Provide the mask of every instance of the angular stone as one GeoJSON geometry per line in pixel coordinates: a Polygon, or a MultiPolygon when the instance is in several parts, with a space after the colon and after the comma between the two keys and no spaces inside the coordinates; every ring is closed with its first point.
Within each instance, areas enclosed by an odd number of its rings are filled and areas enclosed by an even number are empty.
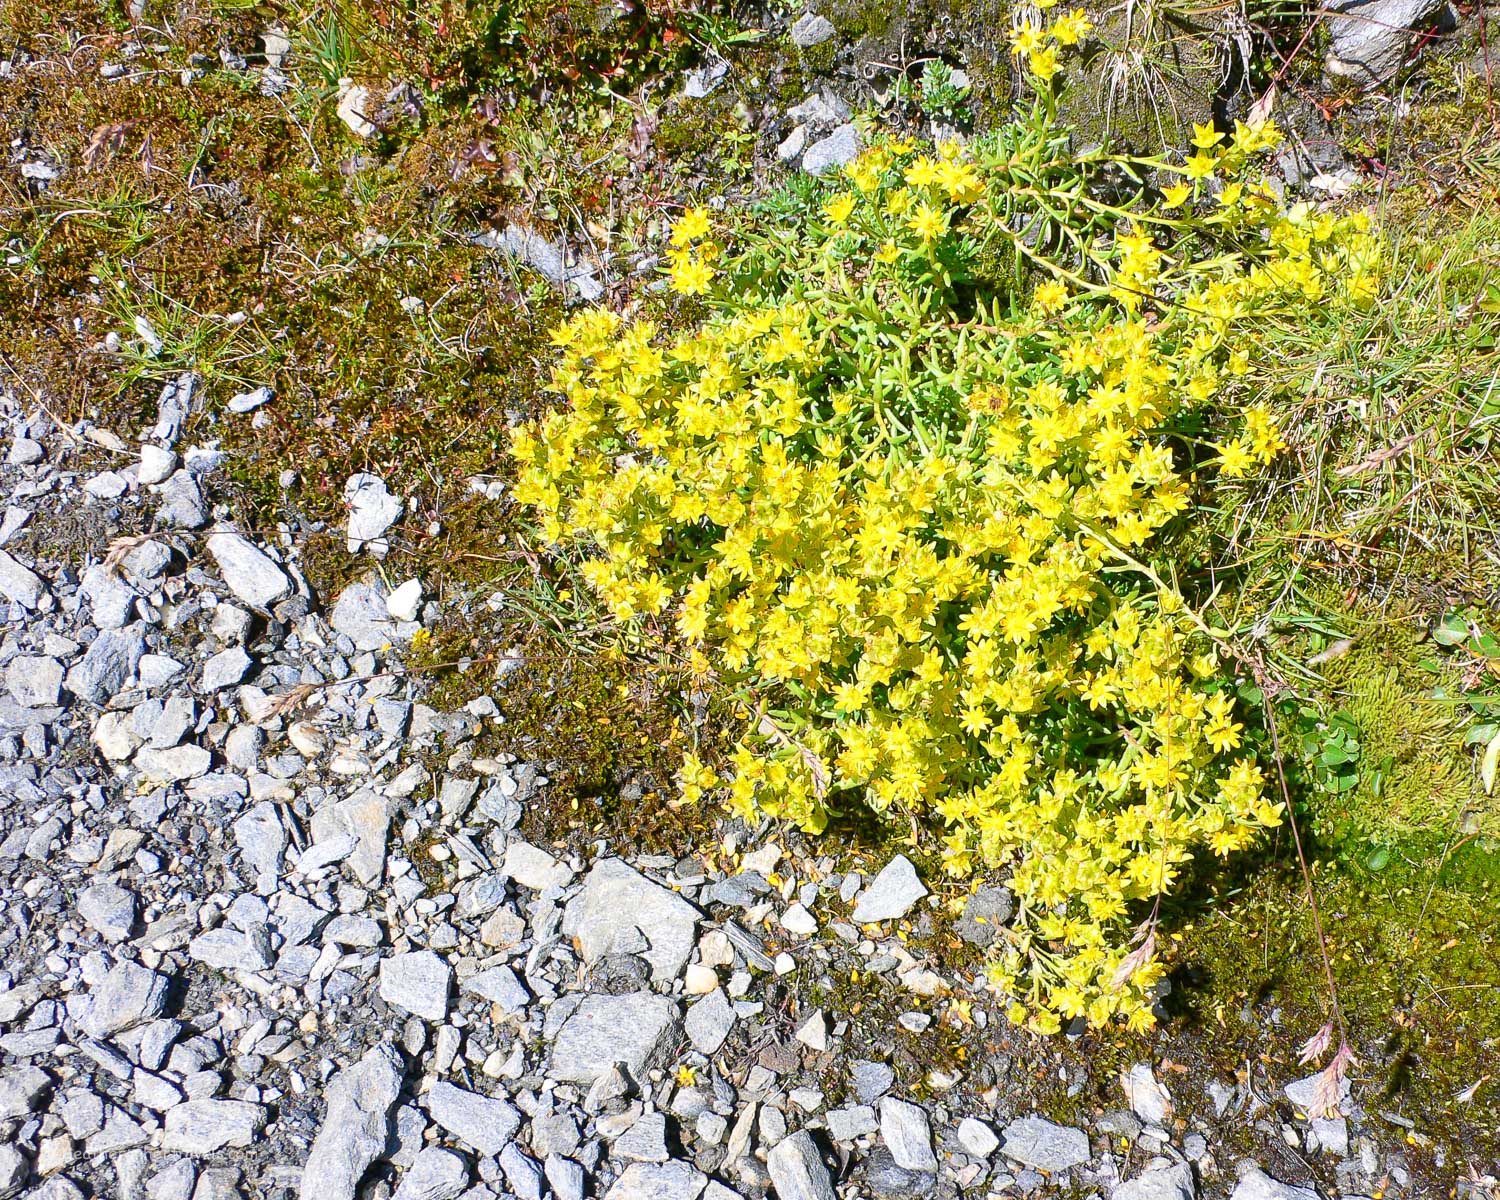
{"type": "MultiPolygon", "coordinates": [[[[429,1146],[419,1152],[402,1178],[394,1194],[394,1200],[453,1200],[467,1189],[470,1175],[467,1161],[462,1155],[450,1150],[429,1146]]],[[[330,1195],[325,1191],[320,1191],[304,1200],[348,1200],[354,1193],[330,1195]]]]}
{"type": "Polygon", "coordinates": [[[769,1153],[766,1165],[779,1200],[837,1200],[829,1172],[810,1134],[803,1130],[782,1139],[769,1153]]]}
{"type": "Polygon", "coordinates": [[[912,863],[903,855],[897,855],[881,870],[858,897],[852,915],[852,920],[860,924],[898,919],[904,916],[917,902],[928,894],[928,890],[921,882],[912,863]]]}
{"type": "Polygon", "coordinates": [[[519,1111],[506,1100],[465,1090],[445,1082],[438,1082],[426,1096],[427,1112],[434,1121],[452,1135],[483,1155],[498,1155],[512,1140],[520,1128],[522,1119],[519,1111]]]}
{"type": "Polygon", "coordinates": [[[0,1122],[27,1117],[40,1106],[43,1099],[52,1088],[52,1080],[46,1072],[31,1066],[9,1067],[0,1073],[0,1122]]]}
{"type": "Polygon", "coordinates": [[[227,927],[207,931],[191,939],[188,946],[188,954],[193,959],[218,970],[256,972],[270,969],[275,962],[268,931],[262,926],[253,932],[227,927]]]}
{"type": "Polygon", "coordinates": [[[442,1022],[447,1016],[453,970],[447,960],[432,951],[414,951],[383,959],[380,965],[379,992],[381,999],[405,1011],[435,1022],[442,1022]]]}
{"type": "Polygon", "coordinates": [[[1444,0],[1334,0],[1326,19],[1330,45],[1325,64],[1330,74],[1352,79],[1366,87],[1378,85],[1395,75],[1403,67],[1417,37],[1444,6],[1444,0]]]}
{"type": "Polygon", "coordinates": [[[198,480],[190,470],[180,468],[156,489],[159,497],[156,520],[160,529],[198,529],[208,522],[209,514],[198,480]]]}
{"type": "Polygon", "coordinates": [[[1091,1155],[1087,1134],[1082,1130],[1058,1125],[1039,1117],[1032,1116],[1013,1121],[1003,1129],[1003,1152],[1005,1156],[1034,1169],[1052,1172],[1065,1170],[1088,1161],[1091,1155]]]}
{"type": "Polygon", "coordinates": [[[1188,1163],[1173,1163],[1163,1159],[1156,1159],[1149,1163],[1142,1174],[1117,1186],[1110,1194],[1110,1200],[1195,1200],[1196,1193],[1192,1168],[1188,1163]]]}
{"type": "Polygon", "coordinates": [[[983,1121],[971,1117],[962,1119],[957,1130],[957,1139],[965,1152],[976,1158],[987,1159],[998,1148],[999,1140],[990,1125],[983,1121]]]}
{"type": "Polygon", "coordinates": [[[212,765],[212,755],[210,751],[194,744],[186,744],[163,749],[148,747],[140,751],[133,762],[146,779],[166,782],[183,782],[198,778],[206,774],[212,765]]]}
{"type": "Polygon", "coordinates": [[[679,1012],[676,1003],[664,996],[643,992],[620,995],[588,995],[562,1026],[553,1045],[550,1073],[559,1080],[589,1084],[608,1072],[612,1066],[622,1062],[634,1080],[642,1080],[650,1068],[661,1065],[670,1054],[678,1034],[679,1012]]]}
{"type": "Polygon", "coordinates": [[[240,683],[254,666],[254,661],[241,647],[235,646],[214,655],[205,661],[202,670],[200,689],[204,694],[211,694],[240,683]]]}
{"type": "Polygon", "coordinates": [[[867,1060],[856,1060],[851,1063],[851,1074],[856,1093],[861,1101],[866,1104],[872,1104],[888,1091],[894,1083],[894,1071],[888,1064],[867,1060]]]}
{"type": "Polygon", "coordinates": [[[89,886],[78,896],[77,909],[80,916],[108,942],[113,944],[121,942],[129,937],[135,922],[136,900],[132,893],[111,880],[99,880],[89,886]]]}
{"type": "Polygon", "coordinates": [[[462,982],[462,990],[479,996],[487,1002],[497,1005],[509,1014],[523,1011],[531,999],[530,993],[511,968],[504,966],[498,966],[469,977],[462,982]]]}
{"type": "Polygon", "coordinates": [[[1172,1102],[1169,1094],[1156,1078],[1149,1064],[1137,1063],[1121,1075],[1121,1081],[1127,1103],[1140,1119],[1148,1125],[1164,1126],[1172,1112],[1172,1102]]]}
{"type": "Polygon", "coordinates": [[[1014,910],[1013,898],[1009,888],[986,886],[978,889],[969,897],[959,918],[954,924],[954,930],[961,939],[985,949],[992,944],[1003,926],[1010,920],[1014,910]]]}
{"type": "Polygon", "coordinates": [[[135,671],[145,649],[143,625],[138,623],[121,630],[106,630],[99,633],[81,660],[68,671],[65,680],[67,690],[85,702],[100,706],[116,694],[135,671]]]}
{"type": "Polygon", "coordinates": [[[512,1193],[519,1200],[542,1200],[544,1188],[542,1166],[512,1142],[499,1154],[499,1163],[512,1193]]]}
{"type": "Polygon", "coordinates": [[[926,1111],[920,1106],[885,1096],[880,1103],[880,1122],[881,1136],[897,1164],[905,1169],[918,1172],[932,1172],[937,1170],[937,1160],[933,1151],[930,1125],[926,1111]]]}
{"type": "Polygon", "coordinates": [[[850,1141],[876,1132],[878,1125],[875,1110],[867,1105],[858,1105],[828,1111],[825,1120],[830,1137],[838,1141],[850,1141]]]}
{"type": "Polygon", "coordinates": [[[170,984],[169,978],[128,960],[123,960],[115,965],[92,991],[92,1004],[81,1023],[86,1033],[95,1038],[104,1038],[154,1019],[163,1013],[170,984]]]}
{"type": "MultiPolygon", "coordinates": [[[[325,1114],[303,1170],[300,1192],[301,1200],[354,1200],[359,1182],[367,1169],[385,1150],[389,1135],[390,1113],[400,1094],[405,1067],[396,1049],[383,1041],[367,1052],[359,1061],[335,1074],[327,1086],[325,1114]]],[[[460,1162],[463,1181],[467,1181],[467,1167],[460,1162]]]]}
{"type": "Polygon", "coordinates": [[[1256,1165],[1248,1164],[1240,1173],[1238,1182],[1229,1200],[1318,1200],[1318,1193],[1313,1189],[1284,1183],[1271,1177],[1256,1165]]]}
{"type": "Polygon", "coordinates": [[[694,948],[699,910],[679,895],[645,878],[622,860],[613,857],[597,863],[586,878],[582,892],[568,905],[565,928],[575,934],[585,963],[591,965],[602,956],[623,948],[622,943],[643,935],[648,946],[641,955],[651,965],[653,982],[670,983],[680,974],[694,948]]]}
{"type": "Polygon", "coordinates": [[[263,896],[271,896],[277,889],[287,838],[274,805],[266,800],[251,807],[233,823],[233,834],[245,864],[255,872],[257,877],[257,892],[263,896]]]}
{"type": "Polygon", "coordinates": [[[267,1109],[261,1105],[239,1100],[201,1099],[186,1102],[168,1111],[165,1116],[161,1144],[163,1150],[198,1156],[208,1155],[227,1147],[244,1148],[251,1146],[267,1119],[267,1109]]]}
{"type": "Polygon", "coordinates": [[[64,676],[64,668],[58,659],[48,656],[17,656],[7,665],[6,674],[7,689],[18,705],[29,708],[51,706],[59,703],[64,676]]]}
{"type": "Polygon", "coordinates": [[[798,48],[805,49],[824,43],[835,36],[836,28],[827,18],[815,13],[806,13],[795,22],[790,31],[791,40],[798,48]]]}
{"type": "Polygon", "coordinates": [[[344,501],[349,511],[347,534],[347,549],[351,554],[366,549],[377,558],[384,557],[390,548],[385,533],[404,513],[404,504],[399,498],[391,495],[384,480],[370,473],[356,473],[348,478],[343,490],[344,501]]]}
{"type": "Polygon", "coordinates": [[[721,988],[716,988],[688,1008],[684,1024],[684,1029],[693,1047],[701,1053],[711,1056],[717,1053],[730,1033],[736,1018],[734,1010],[721,988]]]}
{"type": "Polygon", "coordinates": [[[341,835],[348,835],[354,839],[354,848],[346,855],[350,868],[359,882],[367,887],[377,884],[384,875],[390,820],[388,803],[384,797],[371,789],[362,789],[347,799],[318,809],[313,815],[311,827],[315,844],[329,841],[341,835]]]}
{"type": "Polygon", "coordinates": [[[43,599],[48,593],[47,585],[40,576],[17,560],[7,552],[0,550],[0,595],[28,610],[35,611],[41,606],[43,599]]]}
{"type": "Polygon", "coordinates": [[[399,642],[409,641],[418,627],[415,623],[402,623],[391,620],[386,606],[384,590],[371,583],[357,582],[348,585],[340,594],[329,616],[329,623],[336,632],[350,638],[357,650],[376,651],[399,642]]]}
{"type": "Polygon", "coordinates": [[[207,535],[207,546],[218,567],[226,586],[242,602],[259,611],[266,611],[273,605],[291,595],[294,589],[291,580],[276,562],[241,534],[227,530],[216,530],[207,535]]]}
{"type": "Polygon", "coordinates": [[[847,123],[839,127],[826,137],[815,142],[807,148],[802,157],[802,169],[810,174],[819,176],[844,166],[855,158],[860,148],[860,137],[855,124],[847,123]]]}
{"type": "MultiPolygon", "coordinates": [[[[696,1200],[708,1183],[708,1177],[687,1162],[674,1161],[660,1164],[646,1163],[634,1163],[627,1167],[605,1195],[605,1200],[696,1200]]],[[[822,1196],[817,1200],[828,1200],[822,1196]]]]}

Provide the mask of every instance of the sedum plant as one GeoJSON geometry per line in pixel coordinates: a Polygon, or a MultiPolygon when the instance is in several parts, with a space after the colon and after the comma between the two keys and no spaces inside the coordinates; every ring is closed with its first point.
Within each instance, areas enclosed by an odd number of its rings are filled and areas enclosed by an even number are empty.
{"type": "Polygon", "coordinates": [[[1047,1033],[1074,1017],[1146,1028],[1162,967],[1155,954],[1155,908],[1198,856],[1230,856],[1283,818],[1245,736],[1222,643],[1150,561],[1161,531],[1189,516],[1204,487],[1264,469],[1286,445],[1266,406],[1251,399],[1264,332],[1279,321],[1324,322],[1373,295],[1379,248],[1363,220],[1282,206],[1254,168],[1277,138],[1272,125],[1240,126],[1227,138],[1205,127],[1185,162],[1073,155],[1054,119],[1051,74],[1083,18],[1070,14],[1063,36],[1027,25],[1017,32],[1039,94],[1030,113],[976,145],[930,148],[879,137],[834,181],[766,205],[723,229],[703,210],[688,211],[673,230],[669,285],[703,306],[691,328],[667,334],[649,320],[591,307],[555,329],[557,410],[513,433],[518,499],[536,508],[549,541],[586,549],[585,576],[617,619],[670,618],[700,673],[741,692],[749,718],[734,752],[716,766],[687,755],[680,785],[690,801],[723,786],[737,812],[773,814],[816,833],[841,809],[860,804],[935,828],[950,872],[1004,872],[1017,898],[1017,917],[998,942],[989,977],[1015,1020],[1047,1033]]]}

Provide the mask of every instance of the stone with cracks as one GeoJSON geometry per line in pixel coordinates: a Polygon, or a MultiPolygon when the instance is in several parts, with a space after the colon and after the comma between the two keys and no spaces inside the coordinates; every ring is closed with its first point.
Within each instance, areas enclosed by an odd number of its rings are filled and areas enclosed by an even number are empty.
{"type": "MultiPolygon", "coordinates": [[[[461,1154],[437,1147],[427,1147],[419,1152],[401,1180],[394,1194],[394,1200],[452,1200],[464,1192],[469,1183],[469,1169],[467,1161],[461,1154]]],[[[337,1198],[320,1192],[316,1200],[342,1200],[343,1192],[337,1198]]]]}
{"type": "Polygon", "coordinates": [[[227,1147],[242,1148],[250,1146],[267,1121],[267,1111],[264,1106],[246,1101],[213,1099],[187,1101],[169,1110],[165,1116],[161,1145],[163,1150],[198,1156],[211,1154],[227,1147]]]}
{"type": "Polygon", "coordinates": [[[111,880],[98,880],[83,891],[77,901],[77,910],[80,916],[109,943],[119,943],[129,937],[135,922],[136,902],[132,893],[111,880]]]}
{"type": "Polygon", "coordinates": [[[1110,1194],[1110,1200],[1195,1200],[1196,1194],[1191,1166],[1186,1163],[1173,1163],[1163,1159],[1154,1159],[1140,1175],[1117,1186],[1110,1194]]]}
{"type": "Polygon", "coordinates": [[[605,1200],[696,1200],[708,1183],[708,1177],[687,1162],[673,1161],[659,1164],[647,1163],[634,1163],[627,1167],[605,1195],[605,1200]]]}
{"type": "Polygon", "coordinates": [[[238,599],[253,608],[262,611],[291,595],[294,589],[292,581],[276,562],[263,551],[242,535],[226,530],[214,530],[206,539],[209,552],[216,562],[225,584],[238,599]]]}
{"type": "Polygon", "coordinates": [[[685,1031],[691,1044],[701,1053],[711,1056],[719,1051],[731,1030],[736,1018],[734,1010],[722,989],[717,987],[702,999],[693,1004],[688,1008],[684,1024],[685,1031]]]}
{"type": "Polygon", "coordinates": [[[650,1068],[662,1065],[671,1052],[678,1036],[679,1013],[677,1004],[669,999],[646,991],[621,995],[588,995],[562,1026],[553,1045],[550,1074],[557,1079],[590,1085],[619,1062],[639,1082],[650,1068]]]}
{"type": "Polygon", "coordinates": [[[1170,1117],[1173,1109],[1171,1098],[1148,1064],[1138,1063],[1122,1074],[1121,1081],[1127,1102],[1136,1115],[1149,1125],[1163,1126],[1170,1117]]]}
{"type": "Polygon", "coordinates": [[[128,960],[116,964],[93,991],[91,1007],[80,1024],[91,1037],[104,1038],[144,1023],[161,1015],[164,1009],[170,981],[167,977],[128,960]]]}
{"type": "Polygon", "coordinates": [[[82,659],[68,671],[65,680],[66,689],[80,699],[91,704],[102,705],[123,688],[125,683],[134,673],[145,649],[143,625],[137,623],[124,629],[103,631],[98,634],[82,659]]]}
{"type": "Polygon", "coordinates": [[[512,1140],[521,1126],[521,1113],[506,1100],[469,1091],[441,1081],[433,1087],[426,1097],[428,1113],[435,1122],[452,1135],[486,1156],[499,1154],[512,1140]]]}
{"type": "Polygon", "coordinates": [[[1005,1156],[1026,1166],[1049,1172],[1065,1170],[1088,1161],[1091,1155],[1087,1133],[1078,1129],[1059,1125],[1034,1115],[1011,1122],[1003,1131],[1003,1152],[1005,1156]]]}
{"type": "Polygon", "coordinates": [[[1318,1194],[1314,1189],[1282,1183],[1253,1164],[1246,1167],[1240,1174],[1239,1180],[1229,1200],[1318,1200],[1318,1194]]]}
{"type": "Polygon", "coordinates": [[[933,1151],[930,1125],[927,1113],[920,1106],[886,1096],[880,1103],[880,1126],[881,1136],[898,1166],[914,1172],[932,1172],[937,1170],[937,1160],[933,1151]]]}
{"type": "Polygon", "coordinates": [[[442,1022],[447,1015],[453,971],[446,959],[431,951],[415,951],[382,959],[380,966],[379,991],[381,999],[405,1011],[435,1022],[442,1022]]]}
{"type": "Polygon", "coordinates": [[[640,954],[651,966],[653,982],[669,983],[680,974],[695,946],[698,910],[681,896],[651,881],[618,858],[601,860],[587,875],[582,891],[568,906],[565,929],[575,934],[584,962],[590,965],[605,954],[624,949],[643,935],[648,947],[640,954]]]}
{"type": "Polygon", "coordinates": [[[852,920],[861,924],[898,919],[904,916],[917,902],[928,894],[928,890],[921,882],[912,863],[903,855],[897,855],[881,870],[859,896],[853,909],[852,920]]]}
{"type": "Polygon", "coordinates": [[[361,472],[350,476],[344,486],[343,497],[349,512],[347,531],[347,549],[351,554],[367,550],[378,559],[389,551],[389,543],[384,534],[404,513],[404,502],[389,493],[386,483],[378,476],[361,472]]]}
{"type": "Polygon", "coordinates": [[[40,576],[20,562],[7,552],[0,550],[0,595],[28,610],[34,611],[39,608],[48,591],[47,586],[40,576]]]}
{"type": "Polygon", "coordinates": [[[978,1158],[987,1158],[998,1148],[999,1140],[990,1125],[983,1121],[971,1117],[962,1119],[957,1130],[957,1138],[966,1153],[978,1158]]]}
{"type": "Polygon", "coordinates": [[[767,1159],[767,1168],[779,1200],[837,1200],[829,1173],[810,1134],[803,1130],[782,1139],[770,1152],[767,1159]]]}
{"type": "MultiPolygon", "coordinates": [[[[300,1193],[301,1200],[354,1200],[361,1178],[372,1163],[384,1152],[389,1135],[390,1113],[399,1096],[405,1068],[398,1053],[390,1044],[381,1042],[352,1065],[337,1073],[327,1085],[325,1114],[303,1170],[300,1193]]],[[[461,1179],[467,1182],[467,1168],[459,1161],[461,1179]]],[[[406,1191],[405,1196],[429,1196],[427,1192],[406,1191]]]]}
{"type": "Polygon", "coordinates": [[[256,873],[256,891],[263,896],[273,895],[277,889],[287,838],[273,804],[263,800],[248,810],[233,823],[233,836],[240,850],[243,862],[256,873]]]}
{"type": "Polygon", "coordinates": [[[1325,21],[1330,43],[1325,64],[1330,74],[1345,77],[1368,87],[1378,85],[1396,74],[1403,66],[1419,33],[1429,25],[1444,6],[1445,0],[1335,0],[1325,21]]]}

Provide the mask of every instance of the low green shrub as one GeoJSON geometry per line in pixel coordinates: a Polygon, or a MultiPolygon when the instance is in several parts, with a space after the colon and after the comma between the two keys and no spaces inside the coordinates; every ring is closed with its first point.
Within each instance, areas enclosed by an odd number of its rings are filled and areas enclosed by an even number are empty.
{"type": "Polygon", "coordinates": [[[1055,119],[1051,84],[1060,42],[1049,30],[1021,29],[1018,49],[1037,66],[1035,107],[980,143],[927,150],[878,136],[836,181],[788,193],[728,226],[693,209],[674,228],[669,282],[704,306],[695,328],[674,336],[601,307],[580,312],[555,330],[558,410],[514,433],[518,499],[536,508],[548,539],[587,551],[586,576],[619,621],[670,618],[704,679],[738,690],[751,717],[728,763],[684,762],[682,789],[694,801],[724,783],[737,811],[767,813],[819,832],[837,809],[857,804],[939,826],[950,871],[1005,871],[1019,904],[990,970],[1016,1021],[1050,1032],[1073,1016],[1146,1028],[1159,975],[1152,902],[1181,882],[1196,855],[1230,856],[1283,816],[1251,751],[1215,635],[1185,605],[1151,550],[1215,480],[1262,472],[1286,444],[1255,388],[1267,321],[1333,322],[1374,295],[1379,246],[1362,219],[1281,206],[1255,167],[1275,128],[1202,129],[1186,163],[1074,155],[1055,119]]]}

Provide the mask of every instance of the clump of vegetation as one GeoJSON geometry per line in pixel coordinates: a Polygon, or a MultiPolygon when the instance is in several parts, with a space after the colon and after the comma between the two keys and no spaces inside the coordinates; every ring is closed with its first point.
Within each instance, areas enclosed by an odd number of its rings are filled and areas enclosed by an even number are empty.
{"type": "MultiPolygon", "coordinates": [[[[1272,125],[1240,126],[1231,140],[1202,127],[1187,162],[1143,164],[1184,179],[1159,193],[1142,180],[1141,162],[1065,154],[1051,80],[1088,23],[1080,11],[1015,34],[1039,94],[1031,113],[969,149],[878,141],[825,194],[785,197],[719,239],[707,212],[691,210],[673,230],[671,286],[707,306],[700,326],[676,337],[596,308],[559,325],[553,386],[568,405],[516,433],[517,498],[539,509],[547,538],[598,550],[583,572],[618,620],[671,614],[699,673],[739,689],[750,717],[727,774],[732,804],[819,829],[850,804],[941,821],[949,870],[1008,869],[1019,915],[990,972],[1014,1019],[1049,1032],[1074,1015],[1147,1027],[1159,970],[1148,920],[1134,946],[1122,931],[1141,905],[1170,891],[1197,853],[1230,855],[1283,817],[1261,767],[1242,746],[1243,723],[1216,639],[1149,557],[1156,540],[1209,480],[1262,471],[1285,445],[1266,407],[1250,401],[1262,321],[1331,322],[1375,296],[1380,249],[1365,220],[1283,208],[1255,174],[1259,153],[1277,143],[1272,125]]],[[[716,767],[687,754],[680,778],[692,801],[721,781],[716,767]]]]}

